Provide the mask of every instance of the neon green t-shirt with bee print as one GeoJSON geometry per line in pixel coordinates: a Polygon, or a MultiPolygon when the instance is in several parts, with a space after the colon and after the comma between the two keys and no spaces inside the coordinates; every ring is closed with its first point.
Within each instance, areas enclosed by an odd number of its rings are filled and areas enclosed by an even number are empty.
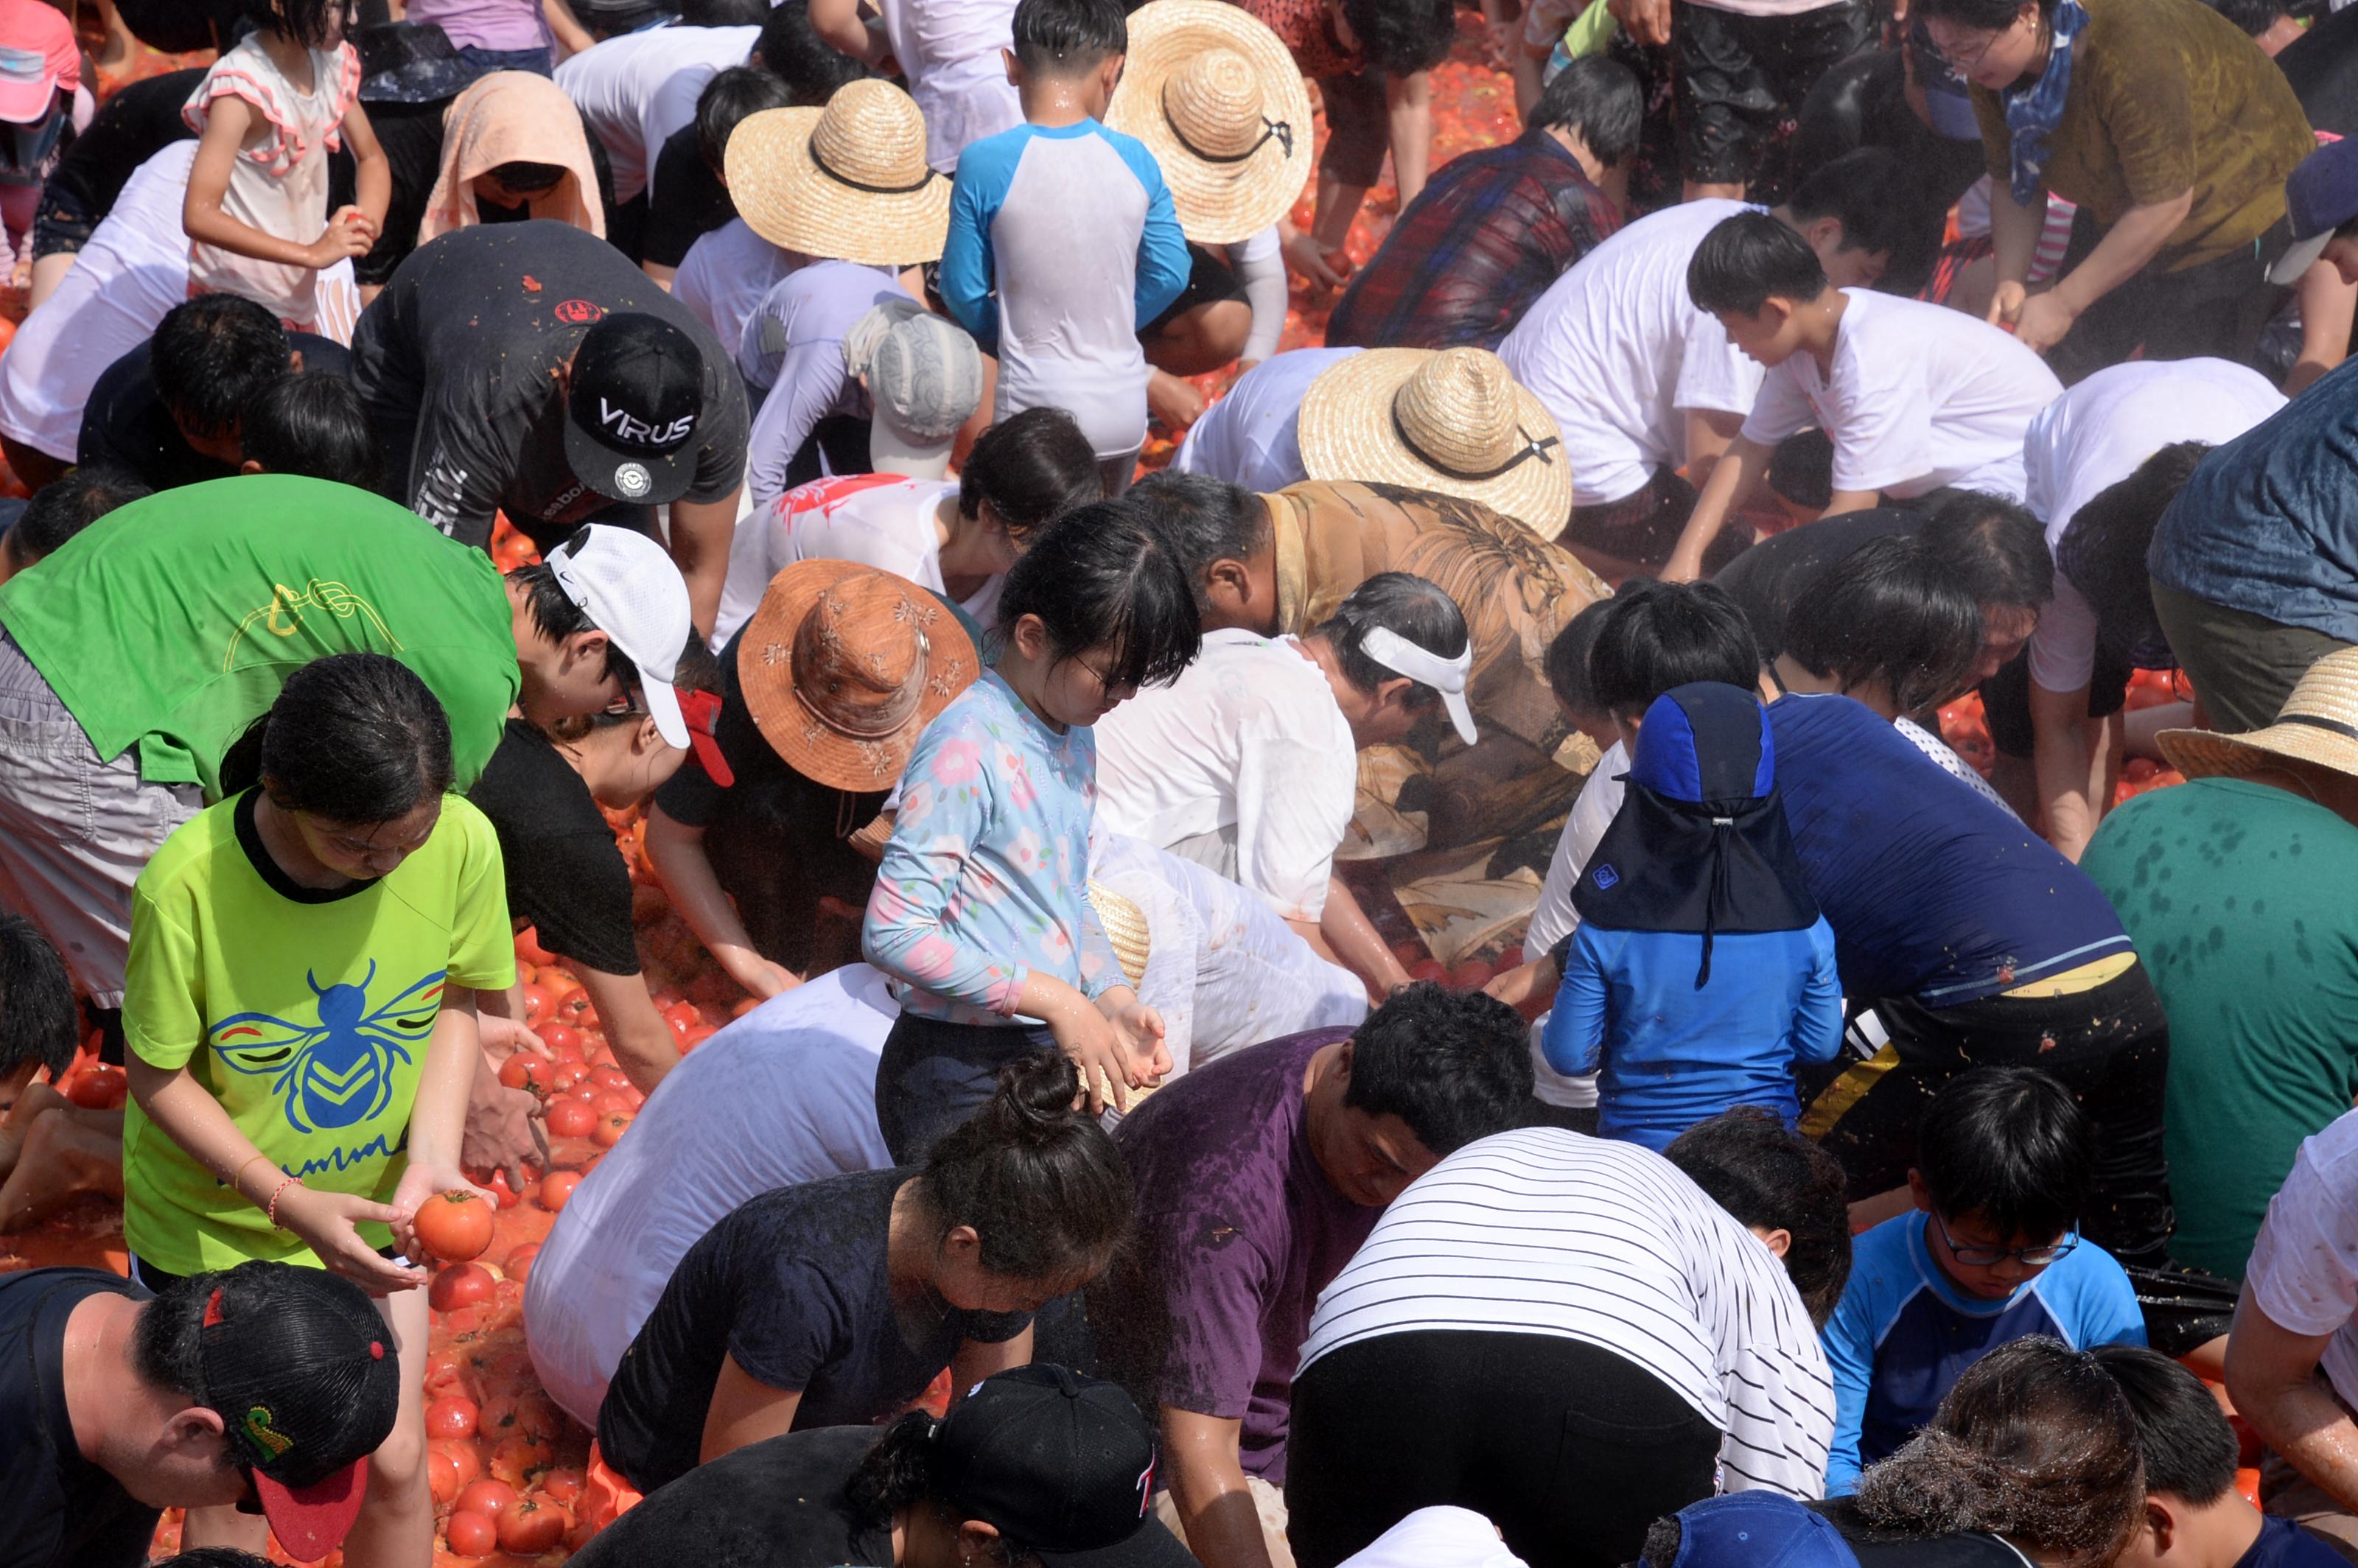
{"type": "MultiPolygon", "coordinates": [[[[434,1022],[448,988],[506,989],[515,973],[500,849],[490,821],[460,795],[446,795],[435,831],[388,876],[326,892],[294,884],[268,856],[255,826],[252,789],[200,813],[173,835],[146,867],[135,888],[124,1025],[128,1051],[154,1067],[187,1067],[263,1154],[310,1187],[389,1200],[405,1169],[408,1126],[434,1022]]],[[[191,1158],[133,1104],[126,1108],[124,1138],[125,1245],[146,1263],[181,1276],[257,1259],[316,1264],[310,1250],[191,1158]]],[[[378,1249],[391,1244],[385,1226],[363,1223],[359,1234],[378,1249]]]]}

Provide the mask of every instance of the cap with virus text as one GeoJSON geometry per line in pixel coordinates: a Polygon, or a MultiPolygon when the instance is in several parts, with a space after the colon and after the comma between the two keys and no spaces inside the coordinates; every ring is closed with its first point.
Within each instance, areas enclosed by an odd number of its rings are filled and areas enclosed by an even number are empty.
{"type": "Polygon", "coordinates": [[[703,416],[704,357],[687,331],[655,316],[633,311],[606,314],[584,334],[572,361],[564,437],[567,459],[576,477],[599,494],[622,503],[654,506],[678,500],[695,482],[697,431],[703,416]]]}

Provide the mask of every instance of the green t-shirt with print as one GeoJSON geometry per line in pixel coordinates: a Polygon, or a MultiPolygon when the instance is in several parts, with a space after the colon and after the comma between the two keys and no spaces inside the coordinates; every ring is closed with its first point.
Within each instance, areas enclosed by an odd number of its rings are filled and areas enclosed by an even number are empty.
{"type": "Polygon", "coordinates": [[[288,674],[322,655],[363,651],[391,654],[416,672],[442,704],[450,726],[457,788],[470,788],[496,747],[520,684],[510,606],[496,568],[483,551],[455,543],[401,505],[349,486],[293,476],[252,475],[176,488],[119,508],[0,588],[0,622],[108,762],[134,748],[141,778],[155,784],[198,784],[217,800],[222,755],[274,702],[288,674]]]}
{"type": "MultiPolygon", "coordinates": [[[[206,809],[177,831],[145,869],[135,888],[124,1026],[129,1051],[157,1068],[188,1067],[261,1152],[310,1187],[389,1200],[406,1167],[406,1136],[432,1028],[447,986],[494,990],[513,984],[515,971],[499,844],[487,817],[459,795],[447,795],[434,833],[387,877],[324,893],[292,883],[269,858],[254,824],[254,791],[206,809]]],[[[134,1104],[126,1109],[124,1137],[125,1243],[143,1260],[174,1275],[225,1267],[251,1259],[316,1262],[311,1252],[184,1152],[134,1104]]],[[[384,1226],[362,1225],[360,1233],[377,1248],[391,1240],[384,1226]]]]}
{"type": "Polygon", "coordinates": [[[2289,791],[2235,778],[2203,778],[2136,796],[2106,816],[2081,864],[2112,903],[2134,942],[2170,1022],[2164,1132],[2177,1218],[2171,1255],[2229,1279],[2242,1279],[2256,1232],[2303,1140],[2322,1130],[2358,1098],[2358,827],[2289,791]]]}

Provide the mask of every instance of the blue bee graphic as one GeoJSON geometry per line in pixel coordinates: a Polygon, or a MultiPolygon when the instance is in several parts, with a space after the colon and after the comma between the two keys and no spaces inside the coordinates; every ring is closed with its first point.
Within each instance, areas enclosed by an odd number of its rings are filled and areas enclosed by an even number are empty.
{"type": "Polygon", "coordinates": [[[307,1025],[254,1011],[223,1020],[211,1033],[211,1044],[229,1066],[244,1074],[276,1073],[270,1091],[284,1097],[287,1119],[299,1132],[352,1126],[381,1113],[391,1096],[395,1065],[412,1060],[402,1035],[421,1039],[432,1027],[448,974],[440,970],[424,977],[380,1008],[362,1014],[377,968],[373,959],[362,984],[320,986],[308,970],[305,979],[318,999],[318,1023],[307,1025]]]}

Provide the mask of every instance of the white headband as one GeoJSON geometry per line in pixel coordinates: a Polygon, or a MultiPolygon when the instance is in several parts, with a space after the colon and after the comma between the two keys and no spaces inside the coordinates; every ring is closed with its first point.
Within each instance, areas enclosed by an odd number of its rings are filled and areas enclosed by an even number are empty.
{"type": "Polygon", "coordinates": [[[1465,694],[1472,663],[1472,642],[1455,658],[1445,658],[1410,642],[1387,627],[1368,627],[1360,638],[1359,649],[1376,664],[1439,691],[1459,738],[1470,746],[1476,742],[1476,731],[1465,694]]]}

